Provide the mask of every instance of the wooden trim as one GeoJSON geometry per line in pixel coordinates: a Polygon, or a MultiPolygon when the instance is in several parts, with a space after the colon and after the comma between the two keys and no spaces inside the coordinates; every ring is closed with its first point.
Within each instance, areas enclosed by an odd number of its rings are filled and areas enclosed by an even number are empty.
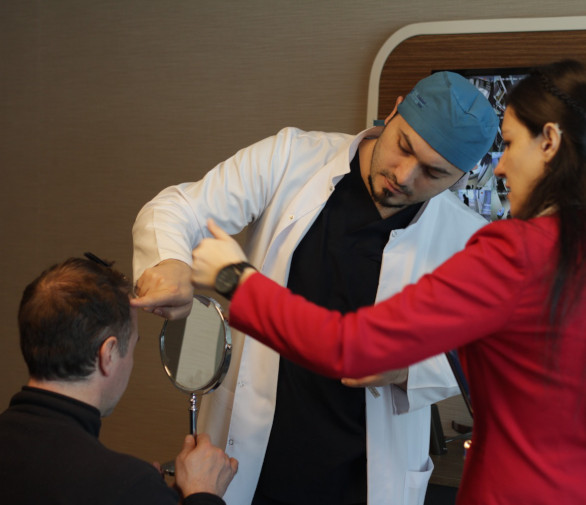
{"type": "Polygon", "coordinates": [[[435,70],[477,69],[531,66],[569,57],[586,62],[586,17],[546,18],[448,22],[444,23],[423,23],[406,27],[390,37],[380,50],[371,70],[366,127],[371,127],[373,119],[382,119],[392,111],[396,98],[409,92],[415,83],[435,70]]]}

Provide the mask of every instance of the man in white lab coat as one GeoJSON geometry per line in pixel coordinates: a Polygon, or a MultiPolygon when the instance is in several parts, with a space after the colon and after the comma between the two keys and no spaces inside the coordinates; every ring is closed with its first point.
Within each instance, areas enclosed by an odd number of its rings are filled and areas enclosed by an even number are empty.
{"type": "MultiPolygon", "coordinates": [[[[134,272],[138,297],[132,304],[164,317],[177,318],[189,314],[193,289],[190,283],[191,250],[208,234],[205,223],[210,216],[227,232],[236,234],[249,225],[245,248],[252,263],[264,274],[322,305],[345,312],[387,298],[441,263],[464,246],[471,234],[486,222],[447,190],[469,172],[492,145],[499,123],[488,101],[462,76],[442,71],[419,82],[382,125],[353,136],[334,133],[306,132],[290,127],[243,150],[210,171],[201,181],[169,187],[142,208],[134,226],[134,272]]],[[[405,369],[359,380],[333,381],[299,368],[252,339],[235,334],[231,369],[220,388],[204,398],[198,425],[240,462],[239,471],[224,497],[228,505],[302,504],[337,505],[422,504],[433,465],[429,457],[430,404],[457,393],[457,386],[444,356],[435,357],[405,369]]]]}

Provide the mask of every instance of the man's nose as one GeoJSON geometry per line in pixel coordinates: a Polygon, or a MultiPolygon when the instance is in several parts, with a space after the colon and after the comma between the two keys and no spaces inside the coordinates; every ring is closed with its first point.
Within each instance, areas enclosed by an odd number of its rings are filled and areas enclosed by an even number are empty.
{"type": "Polygon", "coordinates": [[[419,165],[416,159],[410,158],[402,161],[395,171],[396,181],[398,185],[407,187],[412,185],[416,177],[419,170],[419,165]]]}

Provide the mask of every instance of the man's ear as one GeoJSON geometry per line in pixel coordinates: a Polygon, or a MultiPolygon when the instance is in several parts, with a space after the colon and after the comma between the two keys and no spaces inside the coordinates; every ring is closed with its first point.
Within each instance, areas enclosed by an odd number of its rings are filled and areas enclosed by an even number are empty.
{"type": "Polygon", "coordinates": [[[108,376],[112,373],[115,364],[119,356],[118,347],[118,339],[114,336],[108,336],[103,342],[98,352],[97,365],[97,369],[103,376],[108,376]]]}
{"type": "Polygon", "coordinates": [[[541,146],[544,156],[545,162],[551,161],[560,148],[563,133],[557,123],[547,122],[543,128],[541,146]]]}
{"type": "Polygon", "coordinates": [[[398,106],[403,100],[403,96],[398,96],[400,97],[397,97],[395,105],[393,110],[385,119],[384,121],[385,127],[391,119],[396,115],[398,106]]]}

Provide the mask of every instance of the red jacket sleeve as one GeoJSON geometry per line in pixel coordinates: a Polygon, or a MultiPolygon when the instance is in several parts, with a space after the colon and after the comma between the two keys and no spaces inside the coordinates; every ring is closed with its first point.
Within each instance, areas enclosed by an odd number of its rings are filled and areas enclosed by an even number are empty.
{"type": "Polygon", "coordinates": [[[336,377],[361,377],[387,370],[404,367],[429,357],[495,333],[505,326],[526,286],[527,277],[535,273],[529,264],[537,260],[527,251],[537,250],[539,256],[550,257],[556,240],[543,230],[528,230],[529,222],[511,220],[494,223],[485,227],[472,237],[466,247],[434,271],[387,300],[345,315],[316,306],[259,274],[252,275],[236,292],[230,308],[230,324],[268,345],[284,356],[321,374],[336,377]]]}

